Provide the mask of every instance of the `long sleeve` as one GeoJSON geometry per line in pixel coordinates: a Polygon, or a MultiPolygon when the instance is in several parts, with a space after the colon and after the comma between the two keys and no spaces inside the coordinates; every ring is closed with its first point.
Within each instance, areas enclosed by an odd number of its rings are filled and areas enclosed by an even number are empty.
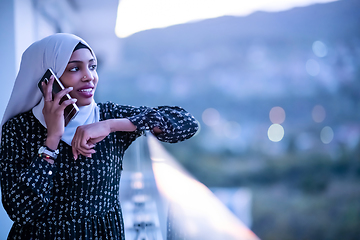
{"type": "Polygon", "coordinates": [[[190,138],[197,132],[198,128],[198,124],[195,118],[189,113],[181,107],[160,106],[155,108],[143,107],[138,108],[134,112],[134,116],[127,118],[140,130],[138,131],[148,130],[152,131],[154,127],[157,127],[163,132],[159,134],[154,134],[159,140],[165,142],[174,143],[185,140],[190,138]]]}
{"type": "Polygon", "coordinates": [[[11,120],[3,126],[0,153],[2,202],[5,209],[13,221],[23,224],[30,222],[41,215],[45,211],[49,201],[53,184],[53,178],[57,170],[56,166],[48,163],[38,156],[28,156],[25,145],[28,140],[25,135],[25,131],[30,129],[22,129],[21,124],[18,124],[18,120],[11,120]]]}
{"type": "MultiPolygon", "coordinates": [[[[199,127],[196,119],[189,113],[181,107],[173,106],[161,106],[153,108],[142,106],[141,107],[123,106],[113,104],[112,107],[116,118],[128,118],[137,128],[134,134],[137,136],[141,135],[146,130],[152,131],[155,127],[159,128],[162,132],[158,134],[154,134],[160,141],[174,143],[191,138],[197,131],[199,127]]],[[[113,103],[107,103],[111,105],[113,103]]]]}

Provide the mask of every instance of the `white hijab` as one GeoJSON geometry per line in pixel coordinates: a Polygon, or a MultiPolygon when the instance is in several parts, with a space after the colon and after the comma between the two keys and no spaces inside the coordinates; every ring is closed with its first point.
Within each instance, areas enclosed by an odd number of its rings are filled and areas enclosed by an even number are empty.
{"type": "MultiPolygon", "coordinates": [[[[75,47],[80,42],[88,46],[91,51],[94,58],[96,58],[94,53],[86,42],[82,39],[74,35],[65,33],[58,33],[47,37],[34,43],[27,48],[23,54],[18,74],[16,78],[13,90],[2,120],[1,127],[7,121],[18,114],[28,111],[32,109],[35,116],[45,128],[46,126],[42,112],[44,103],[43,96],[37,85],[42,76],[48,68],[51,68],[58,77],[62,76],[75,47]]],[[[80,109],[79,114],[65,127],[65,131],[62,140],[71,146],[71,141],[75,133],[77,127],[81,125],[93,123],[99,121],[99,109],[94,101],[90,105],[78,108],[80,109]]]]}

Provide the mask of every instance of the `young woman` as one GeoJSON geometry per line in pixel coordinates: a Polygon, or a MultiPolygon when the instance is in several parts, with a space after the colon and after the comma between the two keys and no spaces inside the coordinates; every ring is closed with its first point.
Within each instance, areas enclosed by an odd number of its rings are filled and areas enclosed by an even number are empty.
{"type": "Polygon", "coordinates": [[[20,68],[2,123],[0,156],[2,201],[5,209],[14,223],[7,239],[124,239],[124,228],[119,200],[119,184],[122,168],[123,154],[130,144],[146,130],[150,130],[159,140],[172,143],[185,140],[194,135],[198,129],[198,125],[193,116],[180,107],[161,106],[157,108],[124,106],[109,102],[95,104],[94,93],[99,81],[96,69],[97,60],[93,51],[85,41],[75,35],[62,33],[49,36],[32,44],[23,54],[20,68]],[[37,86],[39,81],[48,68],[52,69],[66,88],[53,96],[51,92],[55,78],[51,77],[49,83],[41,85],[44,95],[37,86]],[[75,102],[80,110],[77,116],[64,127],[64,108],[75,102]],[[72,98],[61,103],[60,98],[69,93],[72,98]]]}

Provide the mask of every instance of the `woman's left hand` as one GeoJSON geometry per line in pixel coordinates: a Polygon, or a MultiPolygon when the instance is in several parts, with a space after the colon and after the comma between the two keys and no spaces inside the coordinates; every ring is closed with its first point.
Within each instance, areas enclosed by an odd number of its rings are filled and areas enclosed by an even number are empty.
{"type": "MultiPolygon", "coordinates": [[[[71,143],[72,147],[72,151],[75,159],[76,160],[80,154],[87,157],[91,157],[92,154],[96,152],[94,149],[96,143],[100,142],[102,140],[112,132],[119,131],[131,132],[136,130],[136,126],[132,124],[129,120],[125,118],[119,119],[110,119],[90,124],[84,125],[78,127],[71,143]]],[[[158,134],[162,132],[159,128],[155,127],[153,129],[154,134],[158,134]]]]}
{"type": "Polygon", "coordinates": [[[111,127],[108,121],[102,121],[90,124],[81,126],[78,127],[71,143],[72,147],[72,151],[75,159],[76,160],[80,154],[87,157],[91,157],[92,154],[96,152],[93,148],[94,148],[96,143],[100,142],[102,140],[111,133],[111,127]]]}

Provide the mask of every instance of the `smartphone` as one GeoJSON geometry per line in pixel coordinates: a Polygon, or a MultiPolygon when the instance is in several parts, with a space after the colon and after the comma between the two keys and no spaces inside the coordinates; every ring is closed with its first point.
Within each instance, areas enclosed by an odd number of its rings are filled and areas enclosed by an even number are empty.
{"type": "MultiPolygon", "coordinates": [[[[47,85],[50,80],[51,75],[55,76],[54,77],[53,90],[52,89],[53,96],[57,93],[64,89],[65,89],[63,85],[51,69],[49,68],[45,73],[40,80],[38,84],[38,86],[43,94],[44,94],[42,88],[42,82],[45,82],[47,85]]],[[[79,110],[78,106],[74,103],[72,103],[65,108],[64,113],[65,126],[67,126],[70,121],[78,114],[79,110]]],[[[70,99],[71,99],[71,95],[67,94],[60,100],[60,104],[64,101],[70,99]]]]}

